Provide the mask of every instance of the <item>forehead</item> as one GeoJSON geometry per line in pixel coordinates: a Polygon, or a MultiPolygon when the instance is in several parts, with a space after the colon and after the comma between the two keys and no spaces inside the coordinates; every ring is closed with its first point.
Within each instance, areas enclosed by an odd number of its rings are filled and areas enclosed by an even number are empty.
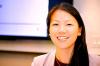
{"type": "Polygon", "coordinates": [[[53,20],[66,21],[71,20],[75,20],[76,22],[76,20],[71,14],[66,11],[62,10],[58,9],[60,10],[53,11],[55,12],[51,15],[51,22],[53,20]]]}

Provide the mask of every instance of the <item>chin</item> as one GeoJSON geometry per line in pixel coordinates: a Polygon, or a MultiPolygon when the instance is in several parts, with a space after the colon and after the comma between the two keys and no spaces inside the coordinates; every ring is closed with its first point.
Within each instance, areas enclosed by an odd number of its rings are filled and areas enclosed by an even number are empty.
{"type": "Polygon", "coordinates": [[[58,46],[56,46],[62,49],[66,49],[73,48],[74,45],[73,44],[69,45],[66,45],[62,44],[58,46]]]}

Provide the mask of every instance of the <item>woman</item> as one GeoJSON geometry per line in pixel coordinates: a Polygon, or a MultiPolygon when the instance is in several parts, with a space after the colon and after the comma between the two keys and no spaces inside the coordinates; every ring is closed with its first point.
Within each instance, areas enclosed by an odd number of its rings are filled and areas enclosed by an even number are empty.
{"type": "Polygon", "coordinates": [[[79,13],[72,5],[66,3],[62,3],[60,4],[59,4],[52,8],[48,15],[47,20],[48,33],[51,39],[55,46],[55,49],[54,49],[48,53],[37,57],[33,60],[32,66],[97,66],[93,60],[93,64],[91,58],[89,57],[87,48],[86,44],[85,33],[85,28],[81,17],[79,13]]]}

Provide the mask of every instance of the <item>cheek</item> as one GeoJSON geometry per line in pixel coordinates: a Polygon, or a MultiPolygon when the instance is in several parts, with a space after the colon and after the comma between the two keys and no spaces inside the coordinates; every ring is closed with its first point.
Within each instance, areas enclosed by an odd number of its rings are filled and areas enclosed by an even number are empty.
{"type": "Polygon", "coordinates": [[[54,34],[58,31],[57,28],[55,28],[51,27],[49,30],[50,35],[51,34],[54,34]]]}
{"type": "Polygon", "coordinates": [[[70,32],[70,36],[71,36],[73,41],[75,41],[77,39],[78,35],[78,30],[74,30],[70,32]]]}
{"type": "Polygon", "coordinates": [[[72,28],[67,28],[67,31],[71,34],[77,34],[78,32],[78,28],[76,27],[70,27],[72,28]]]}
{"type": "Polygon", "coordinates": [[[55,38],[57,35],[57,29],[53,28],[51,28],[49,29],[50,37],[51,39],[55,41],[57,39],[55,38]]]}

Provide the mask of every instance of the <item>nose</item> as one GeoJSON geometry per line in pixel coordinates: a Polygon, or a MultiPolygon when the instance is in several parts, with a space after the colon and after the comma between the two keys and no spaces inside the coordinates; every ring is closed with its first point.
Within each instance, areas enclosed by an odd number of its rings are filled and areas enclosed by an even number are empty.
{"type": "Polygon", "coordinates": [[[60,33],[65,33],[66,31],[66,29],[64,25],[61,25],[59,29],[58,29],[60,33]]]}

